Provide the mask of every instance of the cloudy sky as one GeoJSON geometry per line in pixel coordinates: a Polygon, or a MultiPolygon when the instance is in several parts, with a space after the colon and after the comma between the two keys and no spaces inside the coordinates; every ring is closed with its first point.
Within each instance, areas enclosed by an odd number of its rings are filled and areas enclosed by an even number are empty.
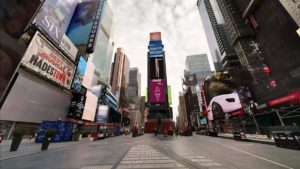
{"type": "Polygon", "coordinates": [[[182,91],[181,80],[185,66],[185,60],[187,55],[206,53],[210,56],[198,9],[196,5],[197,0],[108,0],[114,14],[115,30],[115,34],[114,39],[115,43],[115,47],[123,47],[129,59],[131,67],[138,67],[142,75],[142,95],[145,95],[147,82],[147,47],[149,43],[149,33],[158,31],[162,33],[162,40],[165,47],[166,61],[167,68],[168,84],[171,85],[174,116],[174,120],[178,113],[178,99],[179,91],[182,91]]]}

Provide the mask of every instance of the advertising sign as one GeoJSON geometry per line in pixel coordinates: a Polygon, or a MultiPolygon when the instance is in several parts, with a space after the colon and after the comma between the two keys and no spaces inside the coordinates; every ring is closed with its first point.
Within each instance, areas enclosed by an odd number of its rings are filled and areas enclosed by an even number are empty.
{"type": "Polygon", "coordinates": [[[73,44],[69,38],[64,34],[62,40],[60,44],[60,46],[73,61],[75,61],[76,60],[76,56],[78,51],[77,47],[73,44]]]}
{"type": "Polygon", "coordinates": [[[157,41],[150,41],[149,46],[150,47],[162,47],[163,45],[161,40],[157,41]]]}
{"type": "Polygon", "coordinates": [[[86,100],[86,96],[81,94],[82,93],[74,93],[72,98],[70,107],[68,115],[69,118],[80,119],[81,119],[83,114],[84,106],[86,100]]]}
{"type": "Polygon", "coordinates": [[[298,0],[279,0],[284,7],[291,16],[298,26],[300,27],[300,1],[298,0]]]}
{"type": "Polygon", "coordinates": [[[94,17],[92,29],[89,36],[88,43],[86,51],[88,53],[93,53],[95,49],[95,41],[97,38],[98,32],[98,28],[100,24],[101,16],[103,15],[101,15],[103,8],[104,4],[102,0],[98,5],[98,9],[96,15],[94,17]]]}
{"type": "Polygon", "coordinates": [[[35,19],[34,23],[39,27],[46,33],[58,44],[60,44],[64,34],[67,29],[75,9],[78,2],[77,0],[46,0],[42,6],[35,19]]]}
{"type": "Polygon", "coordinates": [[[163,46],[156,46],[152,47],[149,47],[149,50],[152,51],[163,51],[163,46]]]}
{"type": "Polygon", "coordinates": [[[83,79],[82,83],[82,87],[83,85],[86,89],[90,90],[92,86],[93,77],[94,77],[95,66],[92,60],[90,59],[92,58],[89,58],[87,64],[83,79]]]}
{"type": "Polygon", "coordinates": [[[82,83],[86,68],[87,64],[86,60],[81,56],[77,67],[76,74],[74,78],[74,80],[72,86],[73,89],[78,92],[82,89],[81,88],[82,83]]]}
{"type": "Polygon", "coordinates": [[[161,32],[154,32],[150,33],[150,40],[152,41],[161,40],[161,32]]]}
{"type": "Polygon", "coordinates": [[[94,0],[92,1],[88,1],[78,4],[72,18],[68,28],[66,32],[66,34],[75,45],[79,45],[88,44],[88,42],[90,35],[94,22],[94,20],[98,10],[99,2],[98,0],[94,0]]]}
{"type": "Polygon", "coordinates": [[[164,80],[156,79],[158,80],[154,80],[150,81],[150,102],[153,103],[162,103],[166,102],[166,84],[165,80],[164,80]]]}
{"type": "Polygon", "coordinates": [[[98,106],[97,117],[97,123],[107,123],[108,113],[109,107],[106,105],[100,105],[98,106]]]}
{"type": "Polygon", "coordinates": [[[84,108],[82,118],[82,120],[93,121],[95,120],[96,111],[97,107],[98,97],[90,92],[90,91],[87,90],[86,97],[85,105],[84,108]]]}
{"type": "Polygon", "coordinates": [[[70,89],[73,77],[75,73],[75,66],[72,62],[67,59],[53,46],[38,32],[34,36],[23,58],[22,63],[24,66],[57,83],[69,89],[70,89]]]}
{"type": "Polygon", "coordinates": [[[149,55],[151,56],[152,55],[163,55],[164,52],[162,51],[149,51],[149,55]]]}
{"type": "Polygon", "coordinates": [[[172,99],[171,90],[171,86],[168,85],[167,88],[168,86],[168,100],[170,107],[172,104],[172,99]]]}

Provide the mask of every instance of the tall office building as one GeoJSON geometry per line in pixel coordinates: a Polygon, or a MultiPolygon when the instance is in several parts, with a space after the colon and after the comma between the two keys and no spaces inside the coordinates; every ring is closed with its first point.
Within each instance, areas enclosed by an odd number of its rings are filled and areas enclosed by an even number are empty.
{"type": "Polygon", "coordinates": [[[219,7],[216,1],[217,0],[198,0],[197,3],[203,26],[205,32],[209,47],[214,63],[215,67],[217,71],[222,70],[227,70],[236,67],[240,66],[240,63],[236,53],[234,49],[229,43],[228,38],[225,31],[225,22],[219,7]]]}
{"type": "Polygon", "coordinates": [[[128,59],[123,49],[121,48],[117,48],[117,52],[115,54],[111,75],[111,90],[116,97],[119,102],[119,106],[120,108],[124,108],[129,106],[129,103],[127,97],[127,88],[129,81],[129,76],[130,64],[128,59]]]}
{"type": "Polygon", "coordinates": [[[139,103],[141,95],[141,75],[138,68],[134,67],[136,68],[130,68],[129,77],[128,89],[127,96],[131,104],[135,104],[137,108],[138,106],[139,108],[139,103]]]}
{"type": "Polygon", "coordinates": [[[257,102],[263,103],[271,99],[286,95],[291,91],[299,89],[300,80],[299,76],[300,64],[300,59],[298,56],[300,52],[299,43],[300,45],[300,38],[296,31],[298,30],[300,25],[299,14],[294,12],[299,10],[297,7],[297,2],[291,1],[268,1],[248,0],[244,1],[232,0],[217,0],[221,12],[224,17],[225,23],[225,29],[227,33],[230,44],[233,45],[237,53],[242,66],[252,75],[252,88],[257,102]]]}
{"type": "Polygon", "coordinates": [[[190,85],[194,85],[202,83],[205,79],[206,77],[212,73],[209,63],[208,58],[206,54],[200,54],[198,55],[191,55],[186,57],[186,66],[185,77],[189,82],[191,76],[194,74],[196,75],[196,79],[191,79],[190,84],[190,85]]]}
{"type": "Polygon", "coordinates": [[[94,85],[98,84],[102,84],[109,85],[112,58],[114,45],[113,38],[114,32],[113,13],[107,1],[105,1],[102,13],[101,24],[99,30],[98,29],[99,32],[97,37],[95,50],[93,56],[93,61],[95,65],[95,75],[93,81],[94,85]]]}

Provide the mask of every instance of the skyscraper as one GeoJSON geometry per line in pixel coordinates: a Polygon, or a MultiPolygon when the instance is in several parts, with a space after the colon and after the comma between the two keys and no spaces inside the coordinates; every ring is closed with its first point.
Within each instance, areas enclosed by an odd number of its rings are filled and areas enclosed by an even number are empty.
{"type": "MultiPolygon", "coordinates": [[[[207,55],[205,54],[200,54],[196,55],[191,55],[186,57],[186,67],[185,78],[190,78],[189,76],[195,74],[196,76],[195,82],[192,83],[196,83],[192,85],[194,85],[198,84],[204,81],[207,76],[211,74],[212,71],[211,71],[207,55]]],[[[188,80],[190,79],[186,79],[188,80]]]]}
{"type": "Polygon", "coordinates": [[[239,61],[236,53],[234,49],[229,43],[228,38],[225,31],[225,22],[219,7],[216,1],[214,0],[198,0],[197,4],[201,18],[211,54],[213,59],[216,70],[227,70],[234,67],[240,66],[240,62],[239,61]]]}
{"type": "Polygon", "coordinates": [[[123,49],[121,48],[117,48],[117,53],[116,51],[111,74],[111,90],[116,97],[119,102],[119,107],[124,108],[124,107],[128,107],[127,92],[127,88],[129,81],[129,72],[130,64],[128,59],[123,49]]]}
{"type": "Polygon", "coordinates": [[[138,68],[136,67],[134,68],[130,68],[129,77],[128,89],[127,96],[129,100],[129,102],[136,105],[136,107],[139,107],[139,103],[141,95],[141,75],[138,68]]]}

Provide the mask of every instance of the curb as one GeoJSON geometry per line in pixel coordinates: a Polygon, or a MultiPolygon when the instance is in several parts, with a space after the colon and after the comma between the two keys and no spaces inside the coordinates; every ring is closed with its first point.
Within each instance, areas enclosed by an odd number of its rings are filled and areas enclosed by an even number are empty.
{"type": "MultiPolygon", "coordinates": [[[[275,143],[273,142],[262,141],[249,139],[245,139],[244,141],[257,143],[271,145],[275,145],[275,143]]],[[[230,137],[222,136],[218,136],[220,138],[222,138],[234,140],[236,139],[230,137]]],[[[235,140],[237,141],[239,141],[239,140],[235,140]]]]}
{"type": "Polygon", "coordinates": [[[14,156],[1,159],[0,160],[1,161],[12,159],[21,157],[35,154],[42,153],[50,152],[56,150],[66,148],[72,146],[74,146],[79,145],[84,143],[86,142],[81,142],[81,143],[69,145],[64,146],[55,148],[42,151],[43,150],[37,150],[33,152],[28,153],[20,155],[18,155],[14,156]]]}

